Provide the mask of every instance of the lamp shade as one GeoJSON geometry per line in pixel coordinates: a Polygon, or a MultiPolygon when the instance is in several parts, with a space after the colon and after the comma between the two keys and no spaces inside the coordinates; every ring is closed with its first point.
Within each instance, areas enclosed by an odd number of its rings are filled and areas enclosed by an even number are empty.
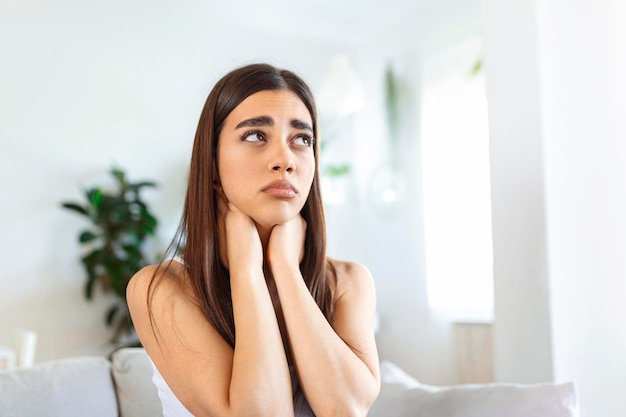
{"type": "Polygon", "coordinates": [[[320,88],[317,94],[317,101],[320,112],[330,117],[335,117],[342,118],[350,115],[362,110],[365,105],[366,101],[365,91],[361,82],[351,67],[347,56],[343,55],[336,55],[331,60],[327,71],[321,83],[320,88]]]}

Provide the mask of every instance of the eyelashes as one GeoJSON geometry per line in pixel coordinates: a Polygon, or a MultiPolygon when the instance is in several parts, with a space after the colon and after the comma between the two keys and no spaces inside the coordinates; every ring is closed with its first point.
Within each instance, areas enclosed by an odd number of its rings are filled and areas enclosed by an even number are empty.
{"type": "MultiPolygon", "coordinates": [[[[240,137],[242,142],[256,143],[267,142],[267,139],[264,132],[259,130],[251,130],[243,133],[240,137]]],[[[309,148],[315,144],[315,138],[311,135],[307,133],[299,133],[291,138],[290,141],[293,144],[297,146],[309,148]]]]}
{"type": "Polygon", "coordinates": [[[262,131],[253,130],[251,131],[247,131],[241,135],[241,140],[245,142],[260,142],[265,141],[265,137],[262,131]]]}
{"type": "Polygon", "coordinates": [[[295,144],[296,141],[301,142],[301,146],[310,147],[312,147],[315,143],[315,139],[312,135],[306,134],[299,134],[293,139],[295,144]]]}

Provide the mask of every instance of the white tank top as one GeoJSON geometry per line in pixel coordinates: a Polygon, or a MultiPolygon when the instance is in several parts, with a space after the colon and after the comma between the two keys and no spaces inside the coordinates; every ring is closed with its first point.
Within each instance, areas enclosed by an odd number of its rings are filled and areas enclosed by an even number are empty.
{"type": "Polygon", "coordinates": [[[157,389],[158,395],[162,405],[163,413],[163,417],[194,417],[177,398],[166,382],[151,359],[150,360],[153,370],[152,382],[157,389]]]}

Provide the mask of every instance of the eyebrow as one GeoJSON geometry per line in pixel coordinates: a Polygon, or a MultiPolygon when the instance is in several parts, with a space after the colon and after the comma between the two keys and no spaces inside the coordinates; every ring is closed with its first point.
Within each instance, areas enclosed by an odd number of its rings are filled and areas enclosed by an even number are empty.
{"type": "MultiPolygon", "coordinates": [[[[236,125],[235,129],[246,127],[271,126],[275,125],[272,118],[268,116],[260,116],[241,121],[236,125]]],[[[291,127],[302,130],[313,132],[313,130],[310,124],[306,122],[296,119],[292,119],[290,122],[291,127]]]]}
{"type": "Polygon", "coordinates": [[[244,120],[237,124],[236,129],[238,129],[244,127],[268,126],[273,126],[274,122],[273,121],[270,117],[266,116],[259,116],[261,117],[257,117],[249,119],[244,120]]]}
{"type": "Polygon", "coordinates": [[[313,130],[310,124],[301,120],[293,119],[290,121],[290,125],[294,128],[302,130],[305,130],[310,132],[313,133],[313,130]]]}

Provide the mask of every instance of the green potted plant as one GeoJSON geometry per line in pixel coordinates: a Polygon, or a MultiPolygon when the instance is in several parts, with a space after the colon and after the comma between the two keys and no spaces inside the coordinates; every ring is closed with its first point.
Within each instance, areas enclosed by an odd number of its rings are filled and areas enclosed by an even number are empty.
{"type": "Polygon", "coordinates": [[[131,277],[140,269],[149,263],[145,254],[144,244],[147,238],[155,234],[158,222],[141,195],[142,189],[156,187],[155,183],[148,181],[130,183],[121,169],[113,167],[110,174],[115,178],[116,188],[111,190],[95,186],[84,191],[85,203],[63,202],[62,207],[87,218],[92,225],[79,233],[78,240],[85,250],[81,260],[87,276],[84,291],[85,297],[90,301],[94,296],[94,289],[97,283],[104,292],[114,293],[116,300],[106,312],[104,323],[113,330],[112,342],[118,344],[126,337],[132,336],[134,332],[126,301],[126,288],[131,277]]]}

